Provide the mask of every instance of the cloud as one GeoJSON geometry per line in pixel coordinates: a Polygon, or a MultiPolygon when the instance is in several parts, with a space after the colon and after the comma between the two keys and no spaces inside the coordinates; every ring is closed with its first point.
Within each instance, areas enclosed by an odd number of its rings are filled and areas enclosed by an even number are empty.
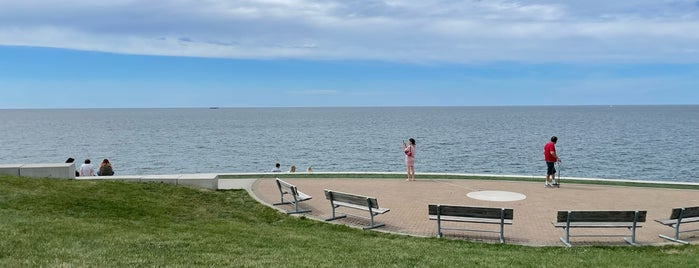
{"type": "Polygon", "coordinates": [[[306,0],[251,0],[235,1],[213,0],[174,0],[152,1],[121,0],[103,1],[59,0],[0,1],[0,45],[50,47],[132,54],[260,59],[281,58],[316,60],[374,60],[404,62],[451,62],[458,63],[508,61],[529,62],[699,62],[699,9],[696,0],[641,0],[637,1],[575,0],[568,1],[538,0],[508,1],[400,0],[380,1],[376,0],[332,1],[306,0]]]}

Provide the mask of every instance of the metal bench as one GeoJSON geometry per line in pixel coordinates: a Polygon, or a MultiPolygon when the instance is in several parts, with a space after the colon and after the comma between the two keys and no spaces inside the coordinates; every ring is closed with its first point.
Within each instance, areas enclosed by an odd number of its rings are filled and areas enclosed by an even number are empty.
{"type": "Polygon", "coordinates": [[[347,215],[336,215],[336,208],[343,207],[361,210],[369,212],[370,225],[362,228],[365,229],[371,229],[383,226],[386,224],[375,224],[374,220],[374,216],[386,213],[391,210],[379,207],[378,202],[376,198],[329,190],[325,189],[324,191],[326,197],[330,202],[332,209],[332,217],[325,220],[326,221],[331,221],[337,219],[344,218],[349,215],[365,218],[367,217],[345,213],[347,215]]]}
{"type": "Polygon", "coordinates": [[[293,204],[294,206],[294,210],[287,211],[288,214],[293,214],[310,212],[312,210],[301,210],[299,207],[299,203],[308,200],[312,199],[312,197],[302,192],[298,191],[297,187],[278,178],[277,177],[276,181],[280,194],[280,202],[272,205],[293,204]],[[286,200],[284,195],[290,195],[291,197],[286,200]]]}
{"type": "Polygon", "coordinates": [[[499,237],[500,243],[504,243],[504,225],[511,225],[513,222],[513,209],[505,208],[474,207],[464,206],[433,204],[429,204],[428,207],[429,220],[437,220],[437,237],[443,237],[442,230],[453,230],[477,232],[499,233],[499,237]],[[443,221],[490,224],[495,224],[499,225],[499,231],[479,229],[453,228],[447,228],[442,226],[443,221]]]}
{"type": "Polygon", "coordinates": [[[655,221],[673,228],[675,232],[674,237],[665,236],[661,234],[659,237],[672,241],[685,244],[689,244],[689,242],[685,240],[681,240],[679,237],[680,233],[690,232],[694,232],[699,231],[699,229],[687,230],[681,231],[679,227],[683,224],[699,222],[699,207],[688,207],[686,208],[676,208],[672,209],[670,217],[667,219],[659,219],[655,221]]]}
{"type": "Polygon", "coordinates": [[[642,227],[639,223],[645,222],[647,211],[557,211],[557,221],[552,224],[557,228],[563,228],[565,231],[565,237],[559,238],[566,246],[571,247],[570,241],[570,237],[623,237],[626,242],[632,245],[637,245],[635,240],[636,234],[636,228],[642,227]],[[570,235],[570,228],[626,228],[631,231],[629,240],[627,234],[600,234],[570,235]]]}

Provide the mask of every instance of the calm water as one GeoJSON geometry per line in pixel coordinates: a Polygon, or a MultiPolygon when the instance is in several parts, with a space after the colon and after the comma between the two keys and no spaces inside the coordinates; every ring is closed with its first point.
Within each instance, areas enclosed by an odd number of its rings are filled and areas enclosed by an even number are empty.
{"type": "Polygon", "coordinates": [[[545,173],[543,146],[553,134],[559,136],[558,151],[563,160],[562,176],[699,182],[699,106],[570,106],[566,107],[460,107],[406,108],[253,108],[189,109],[95,109],[73,110],[0,110],[0,164],[62,162],[68,157],[75,157],[80,163],[85,157],[97,162],[109,157],[118,174],[220,173],[229,172],[265,172],[270,170],[275,162],[281,162],[285,171],[292,164],[302,170],[311,165],[315,171],[379,171],[400,172],[404,170],[401,141],[413,137],[417,140],[416,172],[436,172],[541,175],[545,173]]]}

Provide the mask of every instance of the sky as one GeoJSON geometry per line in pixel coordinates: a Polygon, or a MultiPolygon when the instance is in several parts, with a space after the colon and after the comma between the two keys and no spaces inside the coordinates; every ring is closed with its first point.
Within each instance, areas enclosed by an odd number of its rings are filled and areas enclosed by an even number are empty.
{"type": "Polygon", "coordinates": [[[546,0],[412,0],[248,0],[234,1],[212,0],[117,0],[103,1],[81,0],[0,0],[0,109],[53,108],[244,107],[409,106],[594,105],[638,105],[699,104],[699,0],[643,0],[629,1],[583,0],[558,1],[546,0]]]}

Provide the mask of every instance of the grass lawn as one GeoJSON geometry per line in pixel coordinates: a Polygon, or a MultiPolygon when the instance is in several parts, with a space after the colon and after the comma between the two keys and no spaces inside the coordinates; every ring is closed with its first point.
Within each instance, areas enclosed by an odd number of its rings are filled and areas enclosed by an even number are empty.
{"type": "Polygon", "coordinates": [[[18,178],[0,175],[0,267],[191,267],[195,266],[218,267],[226,266],[245,267],[461,267],[473,266],[486,267],[699,267],[699,250],[697,246],[631,247],[539,247],[478,243],[449,239],[419,238],[368,231],[286,215],[258,203],[243,190],[212,191],[165,184],[18,178]]]}

